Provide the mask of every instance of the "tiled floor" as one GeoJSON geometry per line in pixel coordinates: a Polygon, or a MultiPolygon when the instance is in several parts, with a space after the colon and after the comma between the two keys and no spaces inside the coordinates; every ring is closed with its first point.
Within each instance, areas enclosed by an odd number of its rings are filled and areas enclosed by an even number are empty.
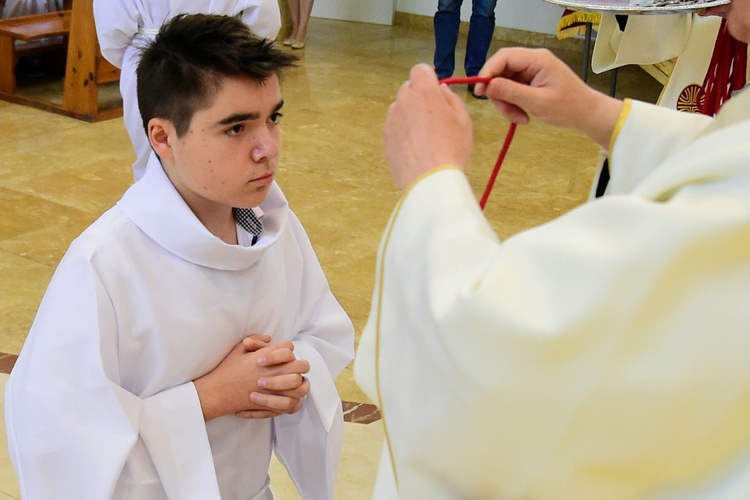
{"type": "MultiPolygon", "coordinates": [[[[385,110],[413,64],[432,60],[432,31],[418,26],[382,26],[312,19],[306,50],[294,52],[302,56],[299,67],[289,73],[284,82],[283,154],[278,181],[308,231],[334,291],[360,332],[368,312],[374,269],[374,259],[381,232],[398,195],[386,170],[380,141],[385,110]]],[[[18,354],[52,272],[71,240],[97,216],[116,201],[131,181],[130,164],[134,155],[120,119],[92,124],[0,101],[0,281],[0,353],[18,354]]],[[[577,133],[533,123],[519,129],[485,213],[502,238],[541,223],[584,201],[599,153],[594,143],[577,133]]],[[[379,457],[381,427],[377,424],[347,423],[345,450],[336,498],[354,500],[369,498],[379,457]]],[[[456,90],[464,97],[474,120],[476,141],[470,180],[480,195],[503,140],[508,125],[487,102],[469,98],[461,88],[456,90]]],[[[639,68],[623,68],[619,76],[618,95],[654,101],[661,86],[639,68]]],[[[19,497],[17,484],[5,451],[5,436],[2,432],[0,463],[0,500],[19,497]]],[[[352,403],[370,403],[354,382],[350,366],[336,381],[343,399],[352,403]]],[[[283,470],[275,463],[273,471],[275,493],[281,500],[297,498],[283,470]]],[[[581,66],[579,51],[557,51],[576,70],[581,66]]],[[[597,75],[589,81],[595,86],[608,90],[609,76],[597,75]]],[[[0,355],[0,372],[8,372],[10,359],[0,355]]],[[[464,36],[460,39],[457,67],[461,67],[464,36]]],[[[503,45],[495,40],[491,52],[503,45]]]]}
{"type": "MultiPolygon", "coordinates": [[[[3,426],[3,431],[0,437],[0,468],[0,500],[15,499],[19,499],[20,497],[17,480],[9,459],[7,451],[7,441],[4,429],[4,418],[2,418],[3,426]]],[[[0,373],[0,382],[4,391],[5,383],[8,378],[8,374],[0,373]]],[[[0,406],[4,410],[4,401],[0,406]]]]}

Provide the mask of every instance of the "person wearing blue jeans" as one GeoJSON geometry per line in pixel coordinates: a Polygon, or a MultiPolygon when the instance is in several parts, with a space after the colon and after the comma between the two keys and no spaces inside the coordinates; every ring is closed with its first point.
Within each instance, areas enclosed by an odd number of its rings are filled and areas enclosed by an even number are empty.
{"type": "MultiPolygon", "coordinates": [[[[439,78],[447,78],[453,75],[455,67],[455,50],[459,31],[461,6],[464,0],[438,0],[438,9],[434,17],[435,45],[434,64],[435,70],[439,78]]],[[[464,67],[467,76],[475,76],[485,63],[495,26],[495,9],[497,0],[472,0],[472,14],[470,20],[464,67]]],[[[472,85],[469,90],[476,97],[472,85]]]]}

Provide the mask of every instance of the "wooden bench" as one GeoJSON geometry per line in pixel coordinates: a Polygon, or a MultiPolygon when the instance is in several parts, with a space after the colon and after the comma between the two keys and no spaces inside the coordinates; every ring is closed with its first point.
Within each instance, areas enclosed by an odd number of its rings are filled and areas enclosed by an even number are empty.
{"type": "Polygon", "coordinates": [[[0,20],[0,92],[12,94],[16,92],[16,64],[20,54],[42,49],[49,48],[51,44],[42,44],[37,42],[56,37],[68,37],[70,30],[72,11],[67,10],[63,11],[4,19],[0,20]]]}
{"type": "Polygon", "coordinates": [[[98,121],[122,116],[122,104],[121,100],[113,107],[102,109],[99,104],[99,88],[101,84],[119,81],[120,70],[107,61],[102,55],[98,43],[94,21],[93,8],[93,0],[73,0],[71,26],[65,76],[62,108],[71,116],[89,121],[98,121]]]}
{"type": "Polygon", "coordinates": [[[100,106],[99,97],[100,84],[118,82],[121,71],[103,58],[98,44],[93,15],[93,0],[63,0],[64,11],[0,20],[0,99],[92,122],[122,116],[122,99],[112,99],[100,106]],[[15,63],[20,46],[32,50],[31,42],[61,35],[66,38],[64,58],[65,62],[65,74],[62,84],[62,102],[21,91],[16,88],[15,63]],[[25,46],[16,41],[30,44],[25,46]]]}

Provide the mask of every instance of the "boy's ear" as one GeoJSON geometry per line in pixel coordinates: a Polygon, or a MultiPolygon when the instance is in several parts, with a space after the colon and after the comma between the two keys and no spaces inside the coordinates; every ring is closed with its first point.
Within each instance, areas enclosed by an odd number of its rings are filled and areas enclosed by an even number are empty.
{"type": "Polygon", "coordinates": [[[147,129],[147,133],[150,144],[158,156],[162,158],[172,158],[173,154],[170,142],[176,140],[177,136],[175,129],[169,121],[159,118],[153,118],[148,122],[147,129]]]}

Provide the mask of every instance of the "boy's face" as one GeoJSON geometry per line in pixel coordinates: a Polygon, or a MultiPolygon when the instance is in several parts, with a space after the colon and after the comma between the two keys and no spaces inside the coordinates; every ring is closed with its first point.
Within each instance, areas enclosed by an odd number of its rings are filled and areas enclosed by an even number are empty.
{"type": "Polygon", "coordinates": [[[283,104],[278,76],[270,76],[262,85],[246,79],[225,78],[210,106],[195,113],[188,130],[182,137],[178,137],[168,121],[164,127],[168,152],[164,154],[158,151],[168,176],[187,203],[199,217],[206,210],[213,213],[224,208],[258,206],[265,200],[277,168],[280,154],[279,112],[283,104]]]}

